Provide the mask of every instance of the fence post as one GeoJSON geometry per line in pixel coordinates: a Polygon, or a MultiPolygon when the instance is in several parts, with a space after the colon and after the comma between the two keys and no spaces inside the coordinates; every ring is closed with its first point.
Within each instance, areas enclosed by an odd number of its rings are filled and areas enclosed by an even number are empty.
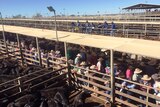
{"type": "Polygon", "coordinates": [[[18,77],[18,82],[19,88],[19,92],[22,92],[21,83],[21,79],[20,81],[21,77],[18,77]]]}
{"type": "Polygon", "coordinates": [[[149,93],[149,87],[147,85],[147,90],[146,103],[146,107],[148,107],[149,95],[148,97],[149,93]]]}
{"type": "Polygon", "coordinates": [[[71,76],[70,63],[69,65],[68,61],[67,48],[67,44],[68,43],[64,42],[65,54],[66,59],[66,63],[67,67],[68,75],[69,86],[71,86],[71,76]]]}
{"type": "Polygon", "coordinates": [[[129,34],[129,29],[127,29],[127,37],[128,39],[129,35],[128,32],[129,34]]]}
{"type": "Polygon", "coordinates": [[[39,65],[42,66],[42,65],[41,52],[40,51],[38,38],[36,36],[36,44],[38,53],[39,59],[39,65]]]}
{"type": "Polygon", "coordinates": [[[114,60],[113,56],[114,57],[113,53],[114,55],[114,52],[112,48],[110,51],[110,60],[111,74],[111,102],[113,106],[115,102],[115,78],[114,71],[114,67],[113,63],[115,62],[113,62],[114,60]]]}
{"type": "Polygon", "coordinates": [[[22,65],[24,65],[24,61],[23,54],[22,47],[20,43],[19,35],[17,34],[16,33],[17,39],[17,41],[18,45],[21,58],[22,62],[22,65]]]}

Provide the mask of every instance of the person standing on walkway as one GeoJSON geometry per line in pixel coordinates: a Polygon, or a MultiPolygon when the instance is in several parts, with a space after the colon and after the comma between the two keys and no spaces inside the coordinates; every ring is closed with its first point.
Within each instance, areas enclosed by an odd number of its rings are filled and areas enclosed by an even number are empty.
{"type": "Polygon", "coordinates": [[[116,26],[114,22],[112,22],[111,25],[111,33],[110,34],[111,36],[115,36],[115,34],[116,26]]]}
{"type": "Polygon", "coordinates": [[[90,24],[87,20],[85,24],[86,32],[84,33],[88,34],[90,29],[90,24]]]}
{"type": "Polygon", "coordinates": [[[105,35],[107,35],[108,31],[108,23],[105,21],[103,25],[104,36],[105,35]]]}

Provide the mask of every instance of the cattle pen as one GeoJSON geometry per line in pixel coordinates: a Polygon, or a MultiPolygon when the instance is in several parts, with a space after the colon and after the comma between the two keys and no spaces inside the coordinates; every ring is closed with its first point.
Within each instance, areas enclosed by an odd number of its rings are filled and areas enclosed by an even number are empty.
{"type": "MultiPolygon", "coordinates": [[[[9,82],[13,82],[17,81],[15,85],[7,89],[1,90],[0,94],[1,93],[15,88],[15,94],[22,94],[21,92],[26,91],[27,87],[34,88],[43,85],[43,87],[47,87],[48,83],[50,86],[50,80],[58,79],[59,78],[64,80],[60,82],[66,81],[69,85],[88,90],[95,93],[99,96],[92,94],[93,97],[101,100],[104,102],[106,101],[106,97],[110,99],[111,104],[114,105],[118,102],[131,107],[136,107],[135,103],[130,103],[117,97],[117,95],[132,99],[133,101],[144,104],[148,107],[159,107],[148,99],[158,99],[160,98],[150,93],[149,94],[149,89],[153,89],[153,87],[146,86],[141,84],[118,77],[115,77],[114,72],[114,63],[115,59],[114,54],[116,52],[127,53],[149,57],[157,59],[160,59],[160,42],[156,41],[144,40],[130,38],[110,37],[106,37],[98,35],[94,35],[75,33],[72,32],[58,31],[58,41],[56,39],[55,31],[44,29],[33,28],[7,25],[4,25],[5,31],[1,27],[0,29],[3,33],[1,42],[0,43],[0,53],[6,56],[15,58],[22,65],[35,63],[42,67],[43,66],[47,67],[33,73],[41,72],[45,71],[45,73],[38,76],[32,79],[26,80],[22,80],[25,79],[25,76],[11,80],[4,84],[4,83],[0,84],[1,87],[9,82]],[[71,68],[75,68],[75,65],[69,63],[67,55],[68,45],[73,44],[84,46],[92,47],[102,49],[109,50],[109,54],[110,62],[111,74],[109,75],[91,70],[86,69],[79,67],[79,69],[83,69],[90,72],[89,74],[94,73],[107,77],[111,83],[111,87],[105,87],[104,83],[106,80],[102,78],[90,75],[79,74],[79,73],[76,74],[72,72],[71,68]],[[51,63],[48,66],[47,59],[41,57],[41,52],[39,48],[39,40],[44,38],[48,40],[64,43],[64,48],[65,58],[63,63],[58,63],[54,60],[63,60],[56,58],[48,61],[51,63]],[[125,93],[116,90],[122,86],[116,81],[124,81],[148,88],[146,93],[136,89],[128,89],[128,91],[145,96],[147,99],[143,100],[125,93]],[[27,36],[31,37],[35,39],[38,55],[38,60],[33,59],[33,54],[30,54],[23,50],[20,44],[20,40],[21,36],[27,36]],[[5,37],[5,33],[8,33],[17,38],[16,40],[17,44],[13,45],[8,42],[5,37]],[[26,84],[37,79],[37,82],[34,84],[26,84]],[[99,90],[92,89],[92,86],[95,86],[99,88],[99,90]],[[107,90],[111,92],[109,95],[103,92],[107,90]],[[64,71],[58,75],[53,74],[60,71],[64,71]],[[42,77],[45,77],[46,80],[41,80],[42,77]],[[88,84],[84,86],[83,82],[88,84]],[[99,82],[94,82],[93,80],[97,81],[99,82]]],[[[14,94],[10,97],[15,96],[14,94]]]]}

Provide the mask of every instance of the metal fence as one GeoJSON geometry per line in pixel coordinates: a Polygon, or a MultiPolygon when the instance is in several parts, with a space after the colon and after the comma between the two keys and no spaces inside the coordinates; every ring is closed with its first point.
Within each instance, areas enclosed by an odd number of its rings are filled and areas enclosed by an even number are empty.
{"type": "MultiPolygon", "coordinates": [[[[113,36],[134,37],[139,37],[152,36],[156,37],[160,36],[160,31],[159,33],[160,27],[160,26],[155,24],[156,25],[148,24],[138,24],[116,23],[116,29],[112,30],[111,28],[111,24],[109,24],[108,28],[98,27],[98,23],[101,23],[98,21],[93,22],[95,26],[88,27],[78,26],[80,27],[75,26],[71,26],[71,22],[66,20],[64,21],[62,20],[57,22],[57,30],[62,31],[67,31],[80,33],[95,34],[113,36]]],[[[55,28],[54,22],[50,20],[43,20],[45,21],[39,20],[4,20],[4,24],[9,25],[19,26],[26,27],[30,27],[44,29],[51,29],[51,30],[55,28]]],[[[83,24],[86,22],[81,22],[79,23],[83,24]]],[[[77,22],[75,21],[74,21],[75,23],[77,22]]],[[[101,24],[103,24],[102,21],[101,24]]]]}

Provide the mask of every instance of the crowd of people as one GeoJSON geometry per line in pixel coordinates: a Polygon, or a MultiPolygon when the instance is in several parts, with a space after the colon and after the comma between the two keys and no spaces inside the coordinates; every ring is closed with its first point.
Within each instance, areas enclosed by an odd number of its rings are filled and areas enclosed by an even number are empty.
{"type": "MultiPolygon", "coordinates": [[[[146,96],[140,94],[136,94],[132,91],[129,89],[136,89],[145,93],[147,93],[147,92],[149,88],[149,93],[160,97],[160,75],[159,71],[160,69],[159,60],[144,57],[137,59],[133,59],[131,54],[126,54],[117,52],[114,56],[115,63],[114,64],[114,73],[116,77],[120,77],[126,80],[118,80],[116,78],[116,83],[117,83],[121,84],[121,88],[117,87],[115,88],[121,92],[143,100],[147,99],[146,98],[146,96]],[[131,82],[128,82],[127,80],[139,83],[142,85],[138,85],[131,82]]],[[[97,48],[93,48],[85,46],[81,46],[73,44],[69,44],[67,47],[67,56],[71,64],[75,65],[74,66],[72,70],[72,73],[77,74],[81,74],[83,79],[86,79],[86,76],[91,76],[101,78],[105,80],[107,82],[102,83],[95,80],[90,79],[90,81],[103,85],[109,88],[110,88],[111,85],[110,78],[106,78],[103,74],[111,75],[110,64],[110,59],[109,50],[102,50],[97,48]],[[91,72],[88,70],[93,70],[96,72],[91,72]],[[85,69],[80,69],[83,68],[85,69]]],[[[64,54],[64,45],[63,47],[61,43],[60,45],[59,43],[58,48],[53,48],[48,50],[41,47],[41,55],[42,59],[45,58],[48,60],[43,60],[47,65],[48,66],[53,66],[50,62],[50,60],[58,61],[54,59],[56,58],[65,59],[64,54]]],[[[26,53],[31,54],[34,56],[32,58],[38,61],[39,59],[37,50],[34,44],[26,44],[25,42],[21,42],[22,47],[25,51],[26,53]]],[[[118,96],[121,100],[125,100],[126,99],[128,102],[133,103],[133,102],[132,98],[126,98],[124,96],[118,95],[118,96]]],[[[99,90],[99,88],[86,82],[82,82],[82,84],[88,86],[92,86],[94,90],[99,90]]],[[[149,98],[149,101],[160,105],[160,101],[149,98]]],[[[110,90],[104,91],[108,94],[112,94],[110,90]]],[[[138,104],[142,107],[146,106],[143,104],[138,104]]],[[[65,61],[59,61],[59,63],[65,63],[65,61]]],[[[44,44],[40,45],[43,46],[44,44]]],[[[106,99],[109,100],[109,98],[106,99]]],[[[39,63],[34,63],[37,64],[39,63]]]]}
{"type": "Polygon", "coordinates": [[[81,23],[78,21],[76,22],[72,22],[71,25],[71,31],[74,32],[79,32],[89,34],[94,34],[92,33],[101,34],[115,36],[116,26],[114,22],[113,22],[110,24],[108,24],[106,20],[104,23],[99,23],[97,24],[93,23],[89,23],[87,20],[85,23],[81,23]]]}
{"type": "MultiPolygon", "coordinates": [[[[117,83],[121,84],[121,88],[115,88],[118,90],[122,92],[138,98],[143,100],[147,99],[145,95],[137,94],[130,90],[126,91],[126,89],[136,89],[145,93],[147,93],[147,90],[149,90],[148,92],[153,95],[160,96],[160,86],[160,74],[159,70],[160,70],[159,60],[148,58],[142,57],[138,59],[133,60],[133,56],[128,54],[118,54],[113,56],[118,57],[120,58],[115,59],[114,68],[114,73],[116,77],[118,77],[141,84],[142,85],[138,85],[131,82],[125,81],[116,80],[117,83]]],[[[75,65],[72,71],[80,74],[85,76],[82,76],[82,78],[86,79],[86,77],[84,77],[88,75],[97,77],[102,78],[106,80],[105,76],[99,74],[99,73],[106,74],[110,75],[110,68],[109,51],[106,51],[94,48],[87,47],[69,46],[68,49],[68,58],[72,60],[73,60],[73,64],[75,65]],[[97,72],[98,73],[93,72],[89,72],[89,70],[93,70],[97,72]]],[[[153,103],[160,104],[160,101],[150,98],[149,97],[149,101],[153,103]]],[[[110,79],[103,84],[104,85],[110,88],[110,79]]],[[[134,101],[130,100],[133,98],[127,98],[127,102],[133,103],[134,101]]],[[[119,95],[118,97],[122,100],[126,99],[124,97],[119,95]]],[[[146,105],[138,103],[140,107],[144,107],[146,105]]],[[[86,85],[90,85],[88,83],[84,82],[82,82],[82,84],[86,85]]],[[[98,90],[98,87],[94,86],[92,87],[96,90],[98,90]]],[[[111,92],[107,90],[106,93],[110,95],[111,92]]],[[[100,82],[94,81],[95,82],[99,83],[100,82]]]]}

